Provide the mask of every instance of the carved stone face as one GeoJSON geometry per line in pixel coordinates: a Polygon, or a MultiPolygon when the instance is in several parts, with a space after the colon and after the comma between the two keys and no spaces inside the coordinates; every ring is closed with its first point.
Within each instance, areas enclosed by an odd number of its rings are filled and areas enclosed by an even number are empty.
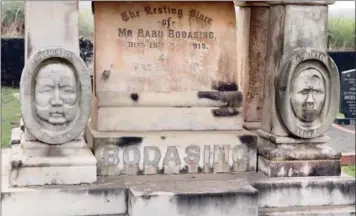
{"type": "Polygon", "coordinates": [[[48,129],[63,129],[75,118],[79,111],[76,80],[74,70],[69,65],[58,62],[50,63],[40,68],[35,79],[35,109],[41,123],[48,129]]]}
{"type": "Polygon", "coordinates": [[[323,108],[325,101],[326,97],[325,90],[325,81],[321,73],[317,70],[313,68],[309,68],[299,73],[294,79],[292,84],[291,95],[291,103],[293,111],[297,118],[306,123],[311,123],[318,118],[323,108]]]}

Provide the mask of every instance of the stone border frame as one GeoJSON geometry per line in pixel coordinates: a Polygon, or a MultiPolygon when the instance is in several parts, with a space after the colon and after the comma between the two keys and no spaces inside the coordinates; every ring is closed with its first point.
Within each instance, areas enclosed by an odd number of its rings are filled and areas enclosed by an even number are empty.
{"type": "Polygon", "coordinates": [[[324,134],[334,121],[338,112],[339,107],[338,107],[340,96],[340,86],[339,73],[336,65],[328,54],[311,48],[300,48],[295,50],[289,55],[283,59],[280,65],[280,73],[276,80],[276,97],[275,104],[278,113],[277,115],[280,121],[289,134],[299,138],[313,138],[318,137],[324,134]],[[296,118],[293,112],[290,102],[290,91],[293,77],[299,72],[295,70],[301,63],[307,62],[308,61],[315,61],[325,69],[326,75],[325,79],[326,95],[324,107],[322,114],[323,118],[319,127],[312,130],[305,129],[296,125],[296,118]]]}
{"type": "Polygon", "coordinates": [[[84,61],[72,51],[59,47],[48,47],[41,49],[31,56],[26,63],[21,75],[20,86],[20,90],[21,112],[24,123],[28,132],[40,141],[49,144],[62,144],[70,141],[78,137],[82,133],[89,118],[91,109],[91,104],[92,92],[90,75],[84,61]],[[44,62],[50,58],[60,59],[65,61],[75,69],[75,74],[76,78],[79,83],[78,95],[79,105],[79,112],[73,121],[65,131],[57,132],[44,129],[39,123],[37,119],[34,116],[33,104],[34,100],[34,81],[37,75],[39,66],[44,62]]]}

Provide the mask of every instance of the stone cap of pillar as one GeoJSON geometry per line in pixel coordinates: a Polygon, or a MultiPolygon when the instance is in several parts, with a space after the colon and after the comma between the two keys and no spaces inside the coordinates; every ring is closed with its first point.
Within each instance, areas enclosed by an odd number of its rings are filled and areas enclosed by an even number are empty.
{"type": "Polygon", "coordinates": [[[242,7],[264,6],[279,5],[330,5],[335,3],[335,1],[305,1],[287,0],[285,1],[234,1],[235,5],[235,6],[242,7]]]}

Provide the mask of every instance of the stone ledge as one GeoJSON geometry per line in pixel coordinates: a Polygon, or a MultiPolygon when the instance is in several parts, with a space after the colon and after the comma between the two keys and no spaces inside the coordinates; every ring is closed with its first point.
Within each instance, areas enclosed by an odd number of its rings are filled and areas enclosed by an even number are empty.
{"type": "Polygon", "coordinates": [[[243,128],[247,130],[258,130],[260,127],[260,122],[244,122],[243,124],[243,128]]]}
{"type": "Polygon", "coordinates": [[[270,178],[249,182],[252,186],[258,190],[259,202],[259,208],[272,208],[295,207],[325,206],[348,205],[355,205],[355,199],[356,183],[354,177],[344,176],[327,177],[323,176],[324,177],[292,177],[270,178]]]}
{"type": "Polygon", "coordinates": [[[308,139],[302,139],[290,137],[277,136],[261,129],[259,129],[258,131],[257,129],[257,134],[262,137],[276,144],[308,144],[325,143],[329,142],[331,140],[330,137],[324,135],[319,137],[308,139]]]}
{"type": "Polygon", "coordinates": [[[96,130],[101,131],[136,131],[140,132],[149,131],[172,131],[176,130],[185,131],[230,130],[242,130],[243,119],[242,108],[226,107],[158,107],[99,107],[97,113],[97,119],[99,119],[96,130]]]}
{"type": "Polygon", "coordinates": [[[232,181],[208,181],[176,182],[170,182],[163,184],[149,184],[133,185],[129,186],[129,200],[128,215],[133,216],[158,215],[183,216],[186,215],[225,216],[236,215],[236,212],[245,216],[256,216],[258,211],[257,200],[257,191],[246,182],[242,180],[236,180],[232,181]]]}
{"type": "Polygon", "coordinates": [[[268,160],[262,156],[258,156],[258,170],[266,175],[270,177],[296,177],[319,176],[339,176],[341,173],[341,167],[340,160],[294,160],[290,161],[280,160],[268,160]]]}
{"type": "Polygon", "coordinates": [[[125,214],[127,209],[126,202],[126,188],[96,188],[86,185],[76,187],[72,186],[67,188],[62,186],[55,189],[48,189],[36,187],[28,188],[17,188],[1,192],[2,201],[2,215],[21,216],[25,215],[30,216],[47,215],[45,216],[56,215],[100,215],[125,214]]]}
{"type": "Polygon", "coordinates": [[[96,174],[97,176],[96,165],[97,161],[93,154],[82,139],[81,141],[59,145],[49,145],[38,142],[30,142],[22,141],[21,144],[13,145],[12,144],[10,160],[7,169],[10,169],[9,180],[10,185],[15,186],[40,185],[53,184],[70,184],[93,183],[96,181],[96,174]]]}
{"type": "Polygon", "coordinates": [[[277,145],[268,140],[263,138],[258,138],[258,154],[269,160],[280,160],[278,161],[285,160],[325,160],[330,159],[339,160],[341,157],[341,153],[336,151],[332,148],[326,144],[281,144],[277,145]]]}
{"type": "Polygon", "coordinates": [[[22,131],[20,127],[16,127],[18,128],[13,128],[11,132],[11,145],[20,144],[21,141],[22,131]]]}
{"type": "Polygon", "coordinates": [[[344,205],[340,206],[323,206],[303,207],[299,207],[277,208],[260,208],[259,211],[259,216],[354,216],[355,214],[355,206],[349,205],[344,205]]]}

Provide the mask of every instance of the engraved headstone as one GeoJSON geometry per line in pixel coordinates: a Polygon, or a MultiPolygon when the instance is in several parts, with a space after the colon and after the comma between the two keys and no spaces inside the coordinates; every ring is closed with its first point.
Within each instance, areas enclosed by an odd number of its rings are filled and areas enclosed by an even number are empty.
{"type": "Polygon", "coordinates": [[[237,83],[237,63],[236,59],[237,47],[235,10],[233,2],[103,2],[93,1],[93,9],[95,26],[94,79],[95,99],[92,115],[93,129],[100,131],[151,131],[174,130],[241,130],[243,118],[241,109],[242,103],[242,94],[237,83]]]}
{"type": "Polygon", "coordinates": [[[341,72],[341,105],[340,112],[344,114],[346,119],[347,118],[355,119],[356,117],[356,69],[351,69],[353,70],[349,70],[341,72]]]}
{"type": "Polygon", "coordinates": [[[101,91],[128,92],[138,92],[147,91],[162,92],[210,89],[213,81],[235,82],[236,66],[236,35],[235,31],[236,25],[233,2],[206,2],[202,3],[188,2],[94,2],[95,34],[95,60],[97,89],[101,91]],[[105,78],[102,73],[106,70],[110,70],[110,75],[105,78]]]}

